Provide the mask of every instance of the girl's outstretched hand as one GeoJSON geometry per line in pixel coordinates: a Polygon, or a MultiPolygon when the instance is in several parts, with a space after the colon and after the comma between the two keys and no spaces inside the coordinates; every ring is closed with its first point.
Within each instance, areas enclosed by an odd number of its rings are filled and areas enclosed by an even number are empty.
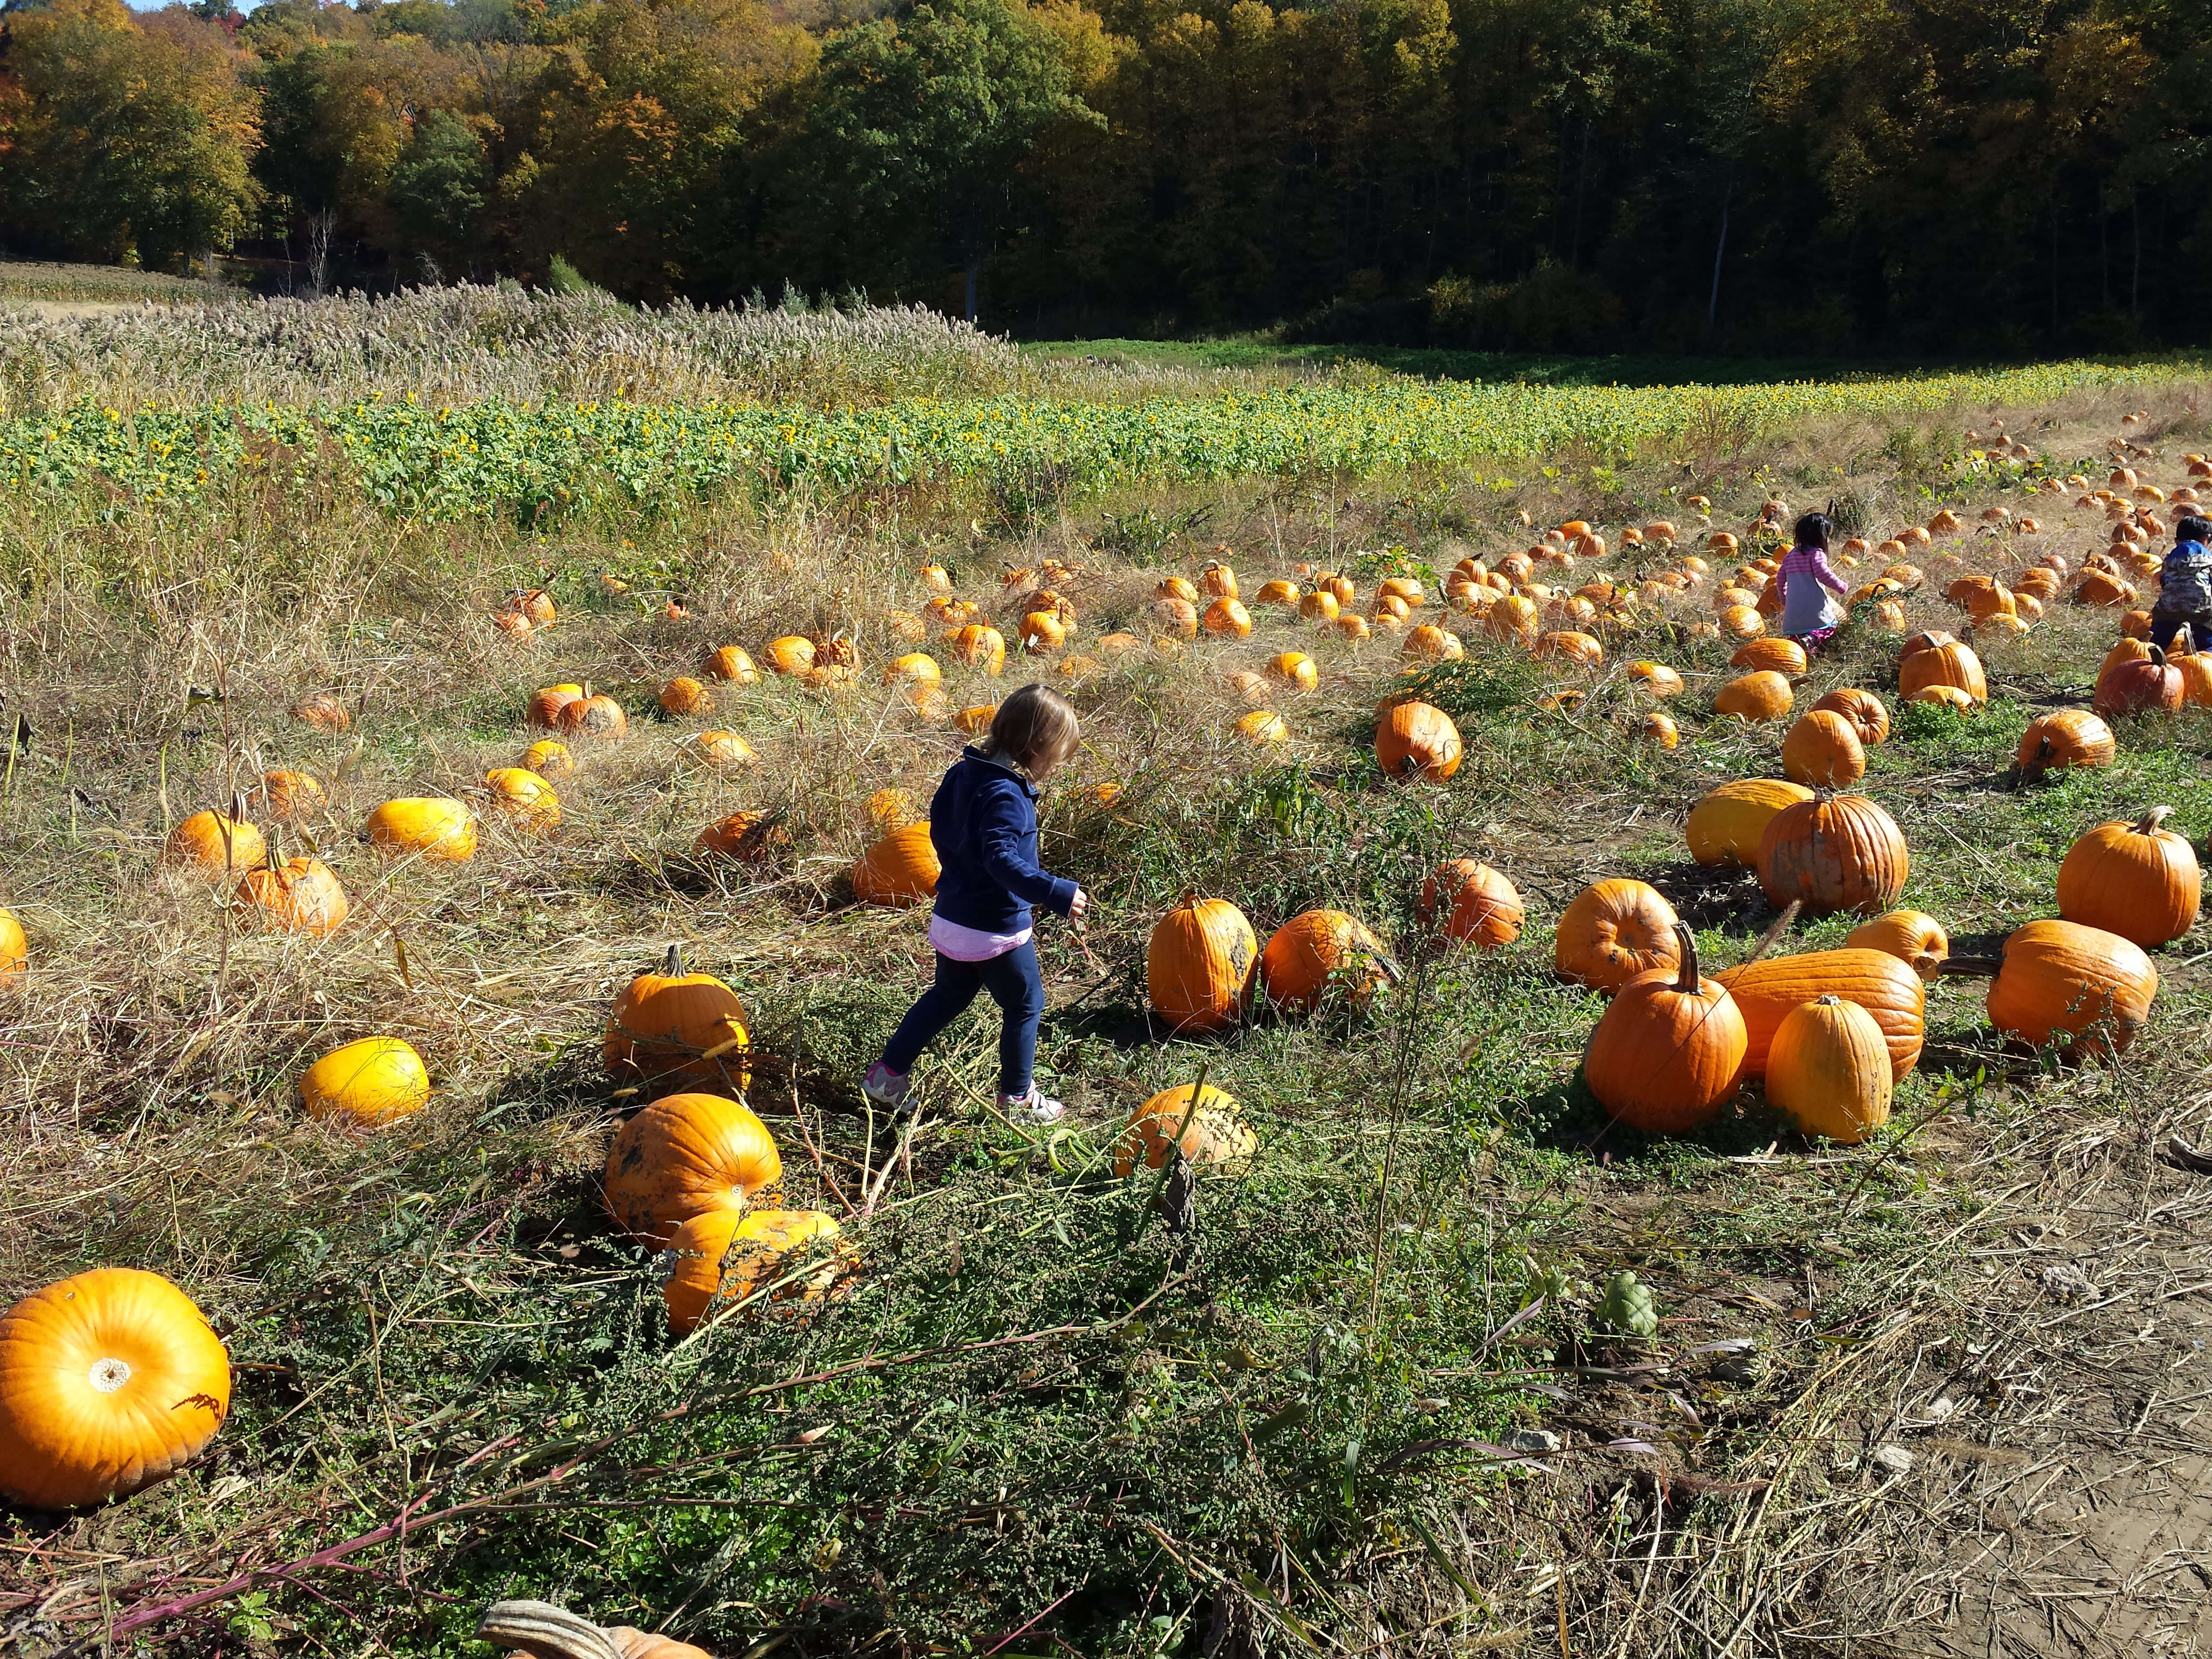
{"type": "Polygon", "coordinates": [[[1071,921],[1080,921],[1086,915],[1090,905],[1087,892],[1079,888],[1071,902],[1069,915],[1071,921]]]}

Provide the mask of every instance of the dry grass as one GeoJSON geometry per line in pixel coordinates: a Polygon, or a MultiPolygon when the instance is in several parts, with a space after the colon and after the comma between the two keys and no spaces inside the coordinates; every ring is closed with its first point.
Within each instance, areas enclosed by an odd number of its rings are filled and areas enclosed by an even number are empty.
{"type": "MultiPolygon", "coordinates": [[[[708,645],[847,629],[881,662],[886,608],[920,610],[925,554],[995,608],[1003,565],[1081,562],[1079,650],[1142,612],[1152,578],[1091,550],[1092,512],[1003,543],[957,495],[690,507],[534,540],[485,523],[428,526],[241,491],[198,507],[15,500],[0,534],[37,581],[0,596],[8,703],[34,728],[0,792],[6,902],[30,929],[35,968],[1,1039],[0,1291],[109,1261],[167,1272],[219,1321],[240,1370],[232,1422],[179,1479],[100,1514],[0,1522],[0,1650],[53,1653],[194,1593],[231,1592],[148,1633],[187,1649],[460,1654],[473,1612],[496,1593],[540,1594],[759,1659],[770,1651],[1666,1655],[1940,1650],[1985,1626],[2014,1651],[2124,1651],[2136,1626],[2030,1641],[2051,1471],[2084,1492],[2172,1408],[2106,1409],[2199,1339],[2202,1182],[2153,1161],[2171,1124],[2202,1116],[2212,985],[2191,940],[2164,952],[2159,1017],[2123,1068],[2062,1073],[2005,1056],[1956,985],[1933,999],[1934,1041],[1890,1135],[1861,1149],[1807,1147],[1754,1098],[1700,1138],[1656,1143],[1609,1127],[1574,1075],[1596,1004],[1549,974],[1550,921],[1587,879],[1633,871],[1661,884],[1724,959],[1772,919],[1749,878],[1681,859],[1680,816],[1711,782],[1771,768],[1779,732],[1703,725],[1672,755],[1625,742],[1614,672],[1565,718],[1533,707],[1549,679],[1479,638],[1457,687],[1470,760],[1447,789],[1384,788],[1359,746],[1395,656],[1267,619],[1252,640],[1135,658],[1081,685],[1085,751],[1048,811],[1048,855],[1099,896],[1086,941],[1047,928],[1048,1075],[1074,1110],[1064,1133],[1020,1132],[989,1113],[993,1024],[976,1019],[929,1062],[927,1114],[896,1143],[853,1085],[920,981],[921,917],[852,907],[841,877],[871,833],[862,803],[886,783],[925,797],[957,745],[875,685],[828,697],[778,681],[720,695],[762,763],[736,777],[685,768],[651,694],[708,645]],[[788,1198],[848,1217],[870,1265],[856,1295],[813,1322],[734,1320],[684,1345],[665,1338],[653,1267],[607,1231],[593,1181],[624,1097],[598,1073],[595,1038],[613,992],[673,939],[740,990],[758,1028],[755,1099],[784,1146],[788,1198]],[[1220,1044],[1161,1041],[1143,1018],[1141,952],[1158,909],[1187,884],[1237,898],[1262,929],[1319,902],[1351,908],[1401,944],[1416,975],[1378,1010],[1255,1025],[1220,1044]],[[232,931],[210,890],[153,867],[168,823],[280,763],[325,778],[331,809],[304,829],[353,896],[353,919],[323,945],[232,931]],[[366,809],[390,795],[461,792],[517,752],[530,689],[587,678],[630,708],[632,736],[585,752],[550,842],[493,824],[469,866],[382,865],[353,839],[366,809]],[[1194,1255],[1152,1225],[1150,1189],[1103,1167],[1121,1113],[1203,1064],[1243,1102],[1263,1136],[1255,1177],[1202,1186],[1194,1255]],[[315,1054],[374,1030],[422,1048],[439,1092],[404,1128],[356,1141],[299,1118],[292,1080],[315,1054]],[[1419,873],[1445,854],[1483,856],[1515,877],[1532,911],[1519,945],[1473,963],[1413,949],[1419,873]],[[1573,1304],[1513,1326],[1530,1261],[1591,1285],[1626,1267],[1658,1287],[1668,1323],[1649,1346],[1606,1341],[1573,1304]],[[1279,702],[1295,736],[1287,756],[1236,744],[1223,673],[1296,643],[1322,660],[1323,690],[1279,702]],[[757,868],[700,864],[690,836],[728,810],[787,810],[789,854],[757,868]],[[520,647],[485,622],[502,592],[547,582],[564,620],[520,647]],[[421,1528],[295,1578],[252,1579],[408,1512],[421,1528]],[[318,737],[286,713],[302,690],[341,696],[356,732],[318,737]],[[1540,1424],[1564,1448],[1501,1467],[1499,1442],[1540,1424]],[[2079,1261],[2097,1293],[2060,1305],[2041,1273],[2079,1261]],[[1996,1579],[1984,1545],[2001,1520],[2017,1554],[1996,1579]],[[1898,1479],[1869,1462],[1889,1443],[1918,1453],[1898,1479]],[[1085,805],[1080,785],[1123,782],[1111,810],[1085,805]]],[[[1996,702],[1981,720],[1907,724],[1869,779],[1915,848],[1914,902],[1973,940],[2048,911],[2052,857],[2084,823],[2155,795],[2198,837],[2212,817],[2204,715],[2126,733],[2118,769],[2019,793],[2001,775],[2029,707],[2082,691],[2111,619],[2063,609],[2023,642],[1989,653],[1996,702]]],[[[1243,483],[1099,502],[1097,514],[1205,507],[1247,580],[1394,546],[1435,566],[1516,543],[1514,513],[1650,517],[1694,485],[1741,513],[1773,490],[1919,513],[1925,439],[1844,422],[1699,473],[1498,493],[1458,477],[1243,483]]],[[[2102,1601],[2185,1618],[2177,1563],[2148,1545],[2102,1601]]],[[[2066,462],[2098,453],[2122,404],[2086,399],[2040,438],[2066,462]]],[[[1856,636],[1807,686],[1891,684],[1887,642],[1856,636]]],[[[1724,653],[1695,640],[1657,646],[1708,700],[1724,653]]],[[[1015,680],[947,670],[956,708],[1015,680]]],[[[2177,452],[2194,413],[2179,394],[2155,411],[2177,452]]],[[[1928,593],[1915,622],[1956,623],[1928,593]]]]}

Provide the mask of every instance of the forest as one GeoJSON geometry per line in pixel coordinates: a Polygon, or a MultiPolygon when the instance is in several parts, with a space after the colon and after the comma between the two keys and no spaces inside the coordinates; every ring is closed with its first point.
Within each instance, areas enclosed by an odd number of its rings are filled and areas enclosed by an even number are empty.
{"type": "Polygon", "coordinates": [[[884,9],[878,0],[270,0],[246,15],[218,0],[135,15],[117,0],[13,0],[0,10],[0,253],[190,270],[224,255],[268,289],[302,293],[507,277],[540,286],[574,274],[630,301],[915,301],[1026,337],[1280,328],[1287,337],[1530,350],[1778,351],[1942,358],[2157,349],[2188,342],[2208,298],[2205,0],[1321,0],[1277,6],[1257,0],[945,0],[884,9]]]}

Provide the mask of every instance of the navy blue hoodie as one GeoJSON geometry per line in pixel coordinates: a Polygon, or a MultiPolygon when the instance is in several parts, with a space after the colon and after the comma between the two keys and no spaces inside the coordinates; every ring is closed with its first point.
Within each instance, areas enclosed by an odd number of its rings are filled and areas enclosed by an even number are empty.
{"type": "Polygon", "coordinates": [[[1068,915],[1079,884],[1051,875],[1040,866],[1035,788],[1012,769],[969,746],[941,781],[930,809],[931,838],[941,866],[935,899],[935,913],[951,923],[982,932],[1007,935],[1030,925],[1030,907],[1040,904],[1063,916],[1068,915]]]}

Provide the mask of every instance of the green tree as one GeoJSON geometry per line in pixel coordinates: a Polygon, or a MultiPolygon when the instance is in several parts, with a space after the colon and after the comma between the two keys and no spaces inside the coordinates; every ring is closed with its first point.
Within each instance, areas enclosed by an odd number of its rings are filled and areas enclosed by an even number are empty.
{"type": "Polygon", "coordinates": [[[885,19],[834,37],[825,46],[811,99],[812,118],[847,210],[903,231],[913,253],[926,258],[932,247],[948,247],[965,269],[966,316],[975,319],[980,265],[1010,222],[1015,173],[1048,131],[1073,120],[1103,127],[1104,122],[1072,90],[1060,35],[1009,0],[946,0],[917,7],[903,22],[885,19]]]}
{"type": "Polygon", "coordinates": [[[13,14],[9,20],[9,67],[15,81],[3,201],[12,222],[32,228],[64,252],[95,259],[174,269],[211,250],[228,247],[249,222],[259,197],[250,161],[259,143],[258,103],[241,75],[246,65],[221,27],[176,9],[141,21],[118,0],[54,0],[51,4],[13,14]]]}
{"type": "Polygon", "coordinates": [[[410,143],[392,169],[387,197],[401,242],[448,264],[459,264],[472,272],[480,262],[486,209],[493,185],[483,142],[468,123],[451,109],[431,109],[416,121],[410,143]]]}

